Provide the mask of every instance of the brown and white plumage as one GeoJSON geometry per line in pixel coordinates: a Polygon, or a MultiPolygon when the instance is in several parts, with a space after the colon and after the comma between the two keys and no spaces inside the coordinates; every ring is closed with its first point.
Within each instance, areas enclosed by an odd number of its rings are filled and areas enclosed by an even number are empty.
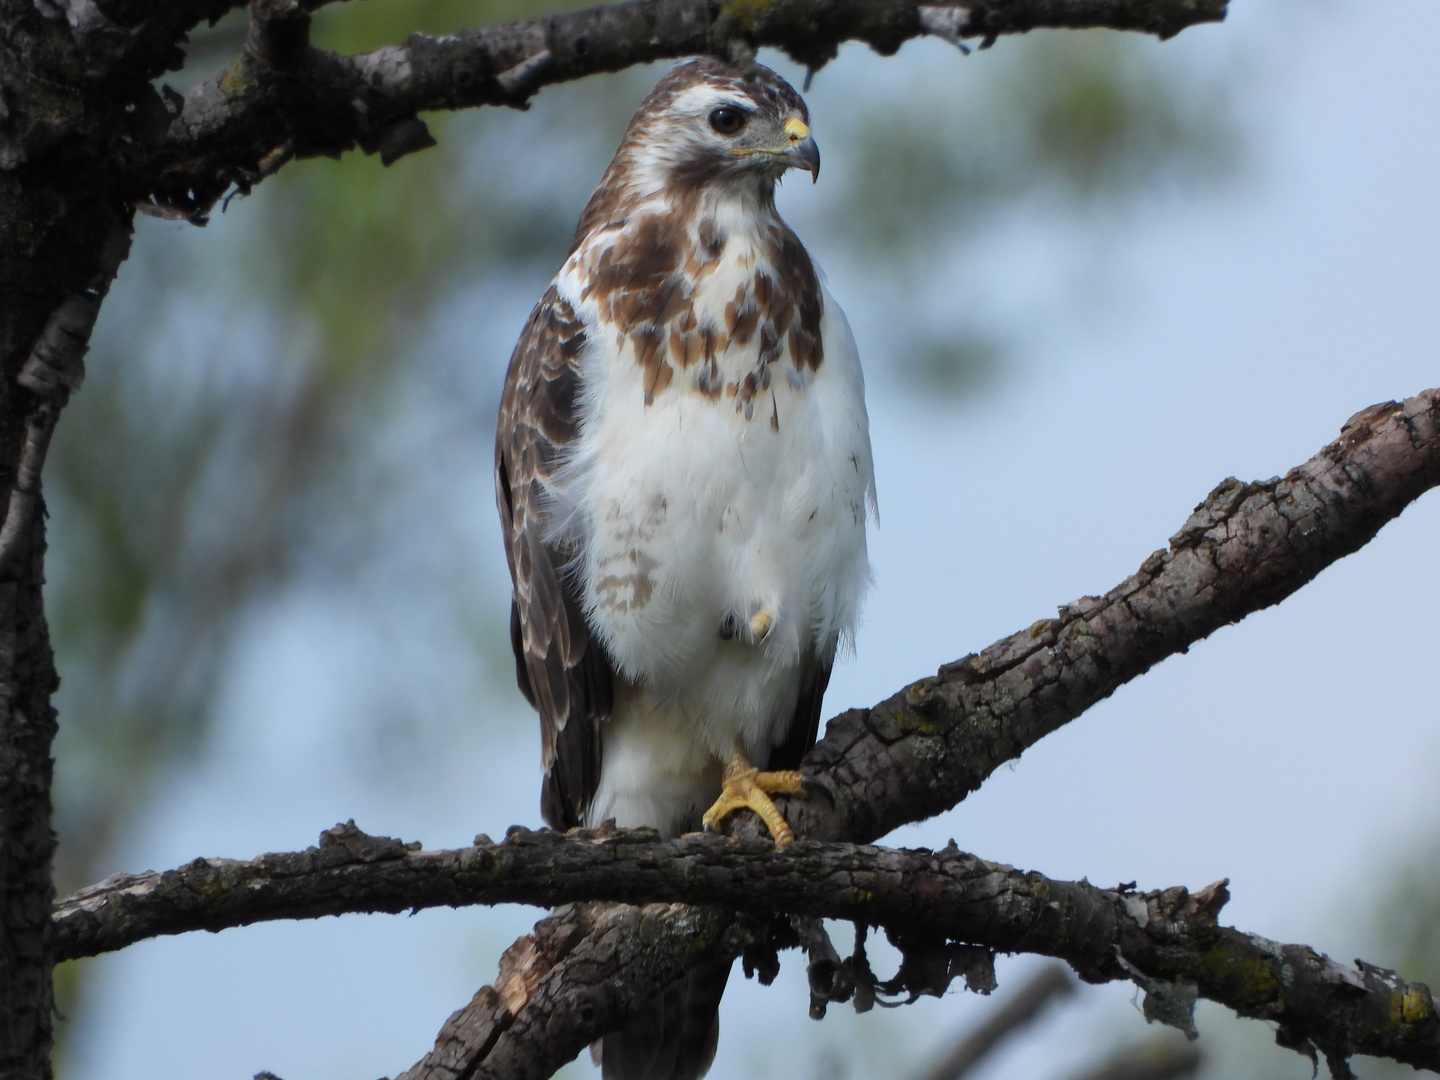
{"type": "Polygon", "coordinates": [[[582,823],[600,768],[600,725],[611,711],[613,671],[600,643],[592,641],[570,567],[574,553],[546,540],[547,485],[564,452],[578,437],[576,399],[580,384],[579,354],[586,341],[585,330],[552,285],[530,316],[513,355],[497,426],[496,482],[506,553],[513,580],[511,634],[519,687],[541,718],[544,773],[541,813],[548,824],[562,830],[582,823]]]}
{"type": "MultiPolygon", "coordinates": [[[[514,585],[512,632],[520,686],[542,717],[545,821],[559,829],[614,817],[621,826],[649,825],[671,834],[692,828],[720,792],[722,771],[732,753],[772,768],[794,768],[815,738],[821,700],[838,645],[854,628],[868,576],[864,532],[874,487],[861,372],[850,330],[797,237],[774,211],[774,184],[789,167],[819,170],[804,103],[789,85],[765,67],[744,74],[716,60],[697,60],[674,68],[643,102],[581,218],[569,257],[531,316],[512,356],[497,428],[497,497],[514,585]]],[[[622,1073],[675,1080],[704,1070],[703,1055],[680,1053],[622,1073]]]]}

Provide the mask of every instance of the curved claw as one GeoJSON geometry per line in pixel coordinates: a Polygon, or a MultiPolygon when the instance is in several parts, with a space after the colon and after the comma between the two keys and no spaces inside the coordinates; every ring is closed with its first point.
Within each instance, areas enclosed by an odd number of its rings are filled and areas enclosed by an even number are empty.
{"type": "Polygon", "coordinates": [[[701,822],[705,831],[714,831],[714,827],[727,816],[737,810],[750,809],[760,816],[778,847],[786,847],[793,839],[793,832],[771,798],[770,794],[807,795],[803,776],[793,771],[762,772],[737,750],[726,764],[721,794],[704,815],[701,822]]]}

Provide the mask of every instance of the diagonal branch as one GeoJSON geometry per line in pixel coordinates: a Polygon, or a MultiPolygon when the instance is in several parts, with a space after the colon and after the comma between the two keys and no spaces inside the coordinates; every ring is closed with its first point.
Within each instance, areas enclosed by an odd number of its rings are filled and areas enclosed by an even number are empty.
{"type": "Polygon", "coordinates": [[[1286,475],[1261,482],[1224,481],[1201,503],[1165,549],[1149,556],[1137,572],[1101,597],[1084,597],[1059,609],[1059,613],[913,683],[871,709],[853,709],[833,719],[802,767],[834,791],[833,805],[819,799],[791,803],[784,809],[798,836],[863,842],[949,809],[977,789],[992,772],[1168,656],[1181,653],[1216,630],[1287,598],[1334,562],[1358,550],[1417,498],[1440,483],[1440,389],[1430,389],[1401,403],[1387,402],[1367,408],[1347,421],[1338,439],[1286,475]]]}
{"type": "MultiPolygon", "coordinates": [[[[1259,484],[1222,483],[1197,509],[1166,551],[1153,554],[1137,573],[1101,598],[1085,598],[1061,609],[1061,619],[1043,621],[908,687],[873,709],[849,711],[829,723],[825,737],[808,755],[806,769],[831,787],[833,807],[814,800],[785,807],[798,836],[867,840],[955,805],[1001,765],[1168,655],[1184,650],[1216,629],[1286,597],[1336,560],[1359,549],[1404,508],[1440,481],[1440,390],[1429,390],[1401,403],[1388,402],[1362,411],[1345,424],[1339,439],[1282,478],[1259,484]]],[[[471,1042],[468,1061],[482,1062],[488,1048],[471,1042]]],[[[673,933],[685,933],[683,917],[674,915],[673,933]]],[[[755,837],[756,822],[740,828],[755,837]]],[[[526,1023],[523,1006],[514,1023],[526,1023]]],[[[1309,1045],[1300,1037],[1287,1045],[1309,1045]]]]}
{"type": "Polygon", "coordinates": [[[568,904],[542,921],[503,954],[495,987],[483,986],[468,1005],[451,1016],[442,1029],[433,1050],[396,1080],[543,1080],[580,1054],[590,1043],[619,1026],[693,966],[714,956],[735,957],[757,933],[731,910],[674,904],[568,904]]]}
{"type": "Polygon", "coordinates": [[[942,1059],[938,1060],[926,1074],[927,1080],[963,1080],[988,1058],[997,1047],[1034,1022],[1050,1005],[1074,994],[1076,987],[1073,979],[1064,966],[1051,964],[1045,966],[1001,1006],[954,1044],[942,1059]]]}
{"type": "MultiPolygon", "coordinates": [[[[1348,421],[1338,439],[1284,477],[1250,485],[1226,480],[1203,502],[1165,550],[1149,557],[1138,572],[1101,598],[1085,598],[1061,609],[1061,613],[913,684],[874,708],[849,711],[832,721],[804,767],[833,792],[833,806],[818,798],[786,807],[799,836],[864,841],[953,806],[1001,765],[1150,667],[1224,625],[1289,596],[1328,565],[1357,550],[1421,494],[1440,483],[1440,389],[1372,407],[1348,421]]],[[[1344,1028],[1326,1009],[1356,1012],[1386,1000],[1407,1032],[1399,1049],[1369,1049],[1405,1060],[1435,1060],[1435,1043],[1418,1050],[1407,1042],[1434,1013],[1428,995],[1417,988],[1371,990],[1375,968],[1357,976],[1304,952],[1215,929],[1213,941],[1250,942],[1238,953],[1190,954],[1193,971],[1147,967],[1157,956],[1125,958],[1145,979],[1193,979],[1200,992],[1251,1016],[1274,1016],[1274,993],[1297,993],[1296,973],[1317,972],[1319,1010],[1288,1006],[1282,1019],[1292,1046],[1314,1042],[1338,1062],[1361,1045],[1329,1050],[1344,1028]],[[1273,961],[1291,968],[1272,981],[1273,961]],[[1299,1018],[1326,1015],[1321,1025],[1299,1018]]],[[[554,1012],[529,1008],[529,992],[483,1003],[484,990],[471,1005],[488,1019],[446,1027],[444,1060],[477,1068],[542,1030],[599,1033],[571,1015],[566,1025],[545,1024],[554,1012]]],[[[106,924],[95,912],[153,892],[146,876],[105,883],[72,898],[57,913],[57,947],[65,957],[123,946],[127,916],[106,924]]],[[[187,885],[166,902],[173,910],[142,935],[241,924],[263,917],[301,917],[329,911],[288,899],[280,888],[264,916],[253,906],[228,911],[200,903],[206,891],[187,885]]],[[[671,977],[696,960],[734,954],[736,944],[713,926],[704,948],[681,955],[676,943],[694,932],[700,912],[676,905],[646,915],[647,940],[668,958],[671,977]]],[[[590,987],[583,974],[604,968],[622,982],[656,976],[628,954],[618,937],[589,938],[584,965],[565,969],[576,994],[590,987]]],[[[567,894],[553,880],[543,902],[582,898],[701,899],[672,882],[662,892],[658,878],[635,894],[605,893],[588,877],[567,894]]],[[[872,908],[857,907],[843,915],[811,886],[788,908],[767,892],[765,902],[785,910],[883,921],[872,908]]],[[[1063,956],[1089,977],[1114,978],[1120,958],[1063,956]]],[[[407,910],[422,899],[408,887],[370,910],[407,910]]],[[[1031,948],[991,927],[973,934],[993,947],[1031,948]]],[[[400,858],[404,846],[392,841],[393,849],[359,849],[361,862],[400,858]]],[[[707,892],[702,898],[743,907],[748,896],[707,892]]],[[[191,864],[200,877],[225,871],[222,863],[191,864]]],[[[434,903],[462,902],[433,881],[434,903]]],[[[728,850],[775,854],[764,844],[728,850]]],[[[413,1076],[451,1076],[437,1065],[413,1076]]],[[[624,1007],[613,1003],[607,1016],[624,1018],[624,1007]]],[[[337,859],[321,854],[269,858],[337,859]]],[[[777,864],[792,867],[796,848],[777,864]]],[[[534,1001],[554,1003],[556,991],[534,1001]]]]}
{"type": "MultiPolygon", "coordinates": [[[[310,47],[277,67],[249,47],[227,72],[188,90],[154,153],[134,162],[135,198],[190,216],[202,215],[233,183],[244,190],[267,174],[262,164],[274,156],[333,154],[355,147],[379,150],[393,124],[414,128],[418,111],[493,105],[521,106],[544,86],[665,58],[707,53],[725,56],[763,46],[777,46],[814,70],[835,56],[840,43],[857,39],[888,55],[909,39],[930,33],[957,43],[964,37],[985,39],[1047,27],[1103,27],[1172,36],[1188,26],[1223,19],[1227,0],[995,0],[927,5],[917,0],[728,0],[631,0],[441,37],[413,34],[403,44],[348,58],[310,47]]],[[[256,3],[251,13],[288,5],[301,22],[314,2],[256,3]]]]}
{"type": "Polygon", "coordinates": [[[1174,1037],[1159,1036],[1125,1048],[1097,1066],[1075,1077],[1074,1080],[1175,1080],[1195,1074],[1203,1063],[1203,1058],[1196,1045],[1174,1037]]]}
{"type": "MultiPolygon", "coordinates": [[[[933,952],[954,941],[994,951],[1039,953],[1065,960],[1087,981],[1132,980],[1146,992],[1146,1015],[1193,1031],[1190,1015],[1197,996],[1216,1001],[1245,1016],[1277,1022],[1288,1045],[1312,1044],[1334,1059],[1365,1052],[1440,1072],[1440,1021],[1428,988],[1366,963],[1346,968],[1302,945],[1284,945],[1216,924],[1228,894],[1223,881],[1192,894],[1182,887],[1147,893],[1053,880],[950,849],[938,852],[798,841],[785,851],[766,841],[697,834],[666,841],[650,830],[512,831],[503,844],[481,837],[467,850],[429,852],[361,833],[352,823],[326,833],[319,848],[239,862],[201,859],[169,873],[117,877],[58,903],[54,922],[58,955],[77,957],[161,933],[239,925],[260,920],[477,903],[615,901],[649,906],[588,905],[577,918],[562,912],[507,954],[497,990],[477,994],[472,1013],[455,1020],[465,1061],[476,1061],[464,1031],[482,1030],[480,1054],[487,1075],[547,1075],[702,957],[739,953],[760,932],[725,913],[792,914],[881,926],[908,954],[933,952]]],[[[449,1058],[443,1035],[434,1058],[449,1058]]]]}

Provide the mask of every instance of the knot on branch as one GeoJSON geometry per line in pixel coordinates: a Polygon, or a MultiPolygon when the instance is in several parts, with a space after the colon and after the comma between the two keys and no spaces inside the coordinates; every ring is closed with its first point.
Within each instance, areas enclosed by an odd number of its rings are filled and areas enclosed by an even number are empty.
{"type": "Polygon", "coordinates": [[[360,120],[357,142],[366,154],[379,154],[382,164],[387,167],[406,155],[437,145],[436,141],[423,120],[413,114],[396,117],[374,126],[365,123],[366,106],[359,100],[353,103],[360,120]]]}
{"type": "Polygon", "coordinates": [[[502,92],[504,103],[513,108],[527,109],[529,98],[540,88],[541,76],[551,64],[553,58],[549,49],[542,45],[537,50],[495,76],[495,82],[502,92]]]}
{"type": "Polygon", "coordinates": [[[938,37],[959,48],[963,54],[969,55],[970,49],[961,41],[962,37],[969,36],[970,7],[953,3],[952,5],[921,5],[917,10],[921,28],[926,35],[938,37]]]}
{"type": "Polygon", "coordinates": [[[319,846],[322,851],[341,850],[353,861],[363,863],[372,863],[386,860],[403,858],[407,853],[420,850],[422,845],[418,841],[407,843],[395,838],[371,836],[358,828],[352,818],[321,833],[319,846]]]}
{"type": "Polygon", "coordinates": [[[1181,886],[1141,894],[1133,891],[1133,883],[1120,886],[1116,890],[1124,904],[1125,911],[1142,930],[1153,923],[1166,928],[1173,927],[1189,932],[1216,927],[1219,912],[1231,897],[1228,890],[1229,879],[1225,878],[1212,883],[1193,893],[1181,886]]]}
{"type": "Polygon", "coordinates": [[[84,359],[100,307],[100,296],[90,293],[66,295],[52,314],[16,379],[20,385],[45,401],[64,401],[83,384],[85,373],[84,359]]]}
{"type": "Polygon", "coordinates": [[[1170,537],[1168,542],[1172,551],[1197,547],[1211,532],[1231,519],[1251,495],[1272,491],[1279,478],[1266,482],[1242,482],[1232,476],[1220,482],[1194,510],[1189,518],[1177,533],[1170,537]]]}

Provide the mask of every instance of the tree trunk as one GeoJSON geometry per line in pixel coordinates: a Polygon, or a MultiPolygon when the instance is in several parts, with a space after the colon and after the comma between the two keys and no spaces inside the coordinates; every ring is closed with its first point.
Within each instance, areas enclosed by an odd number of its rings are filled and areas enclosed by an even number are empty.
{"type": "Polygon", "coordinates": [[[39,473],[58,412],[83,375],[83,355],[101,298],[127,248],[132,217],[107,173],[104,147],[85,132],[111,106],[98,101],[100,84],[69,68],[79,65],[70,26],[58,12],[49,18],[38,4],[12,0],[0,6],[0,347],[0,507],[6,508],[0,531],[0,906],[0,1080],[42,1080],[49,1077],[52,1036],[51,862],[55,844],[51,814],[52,746],[57,717],[49,700],[58,683],[43,605],[45,529],[39,473]]]}

